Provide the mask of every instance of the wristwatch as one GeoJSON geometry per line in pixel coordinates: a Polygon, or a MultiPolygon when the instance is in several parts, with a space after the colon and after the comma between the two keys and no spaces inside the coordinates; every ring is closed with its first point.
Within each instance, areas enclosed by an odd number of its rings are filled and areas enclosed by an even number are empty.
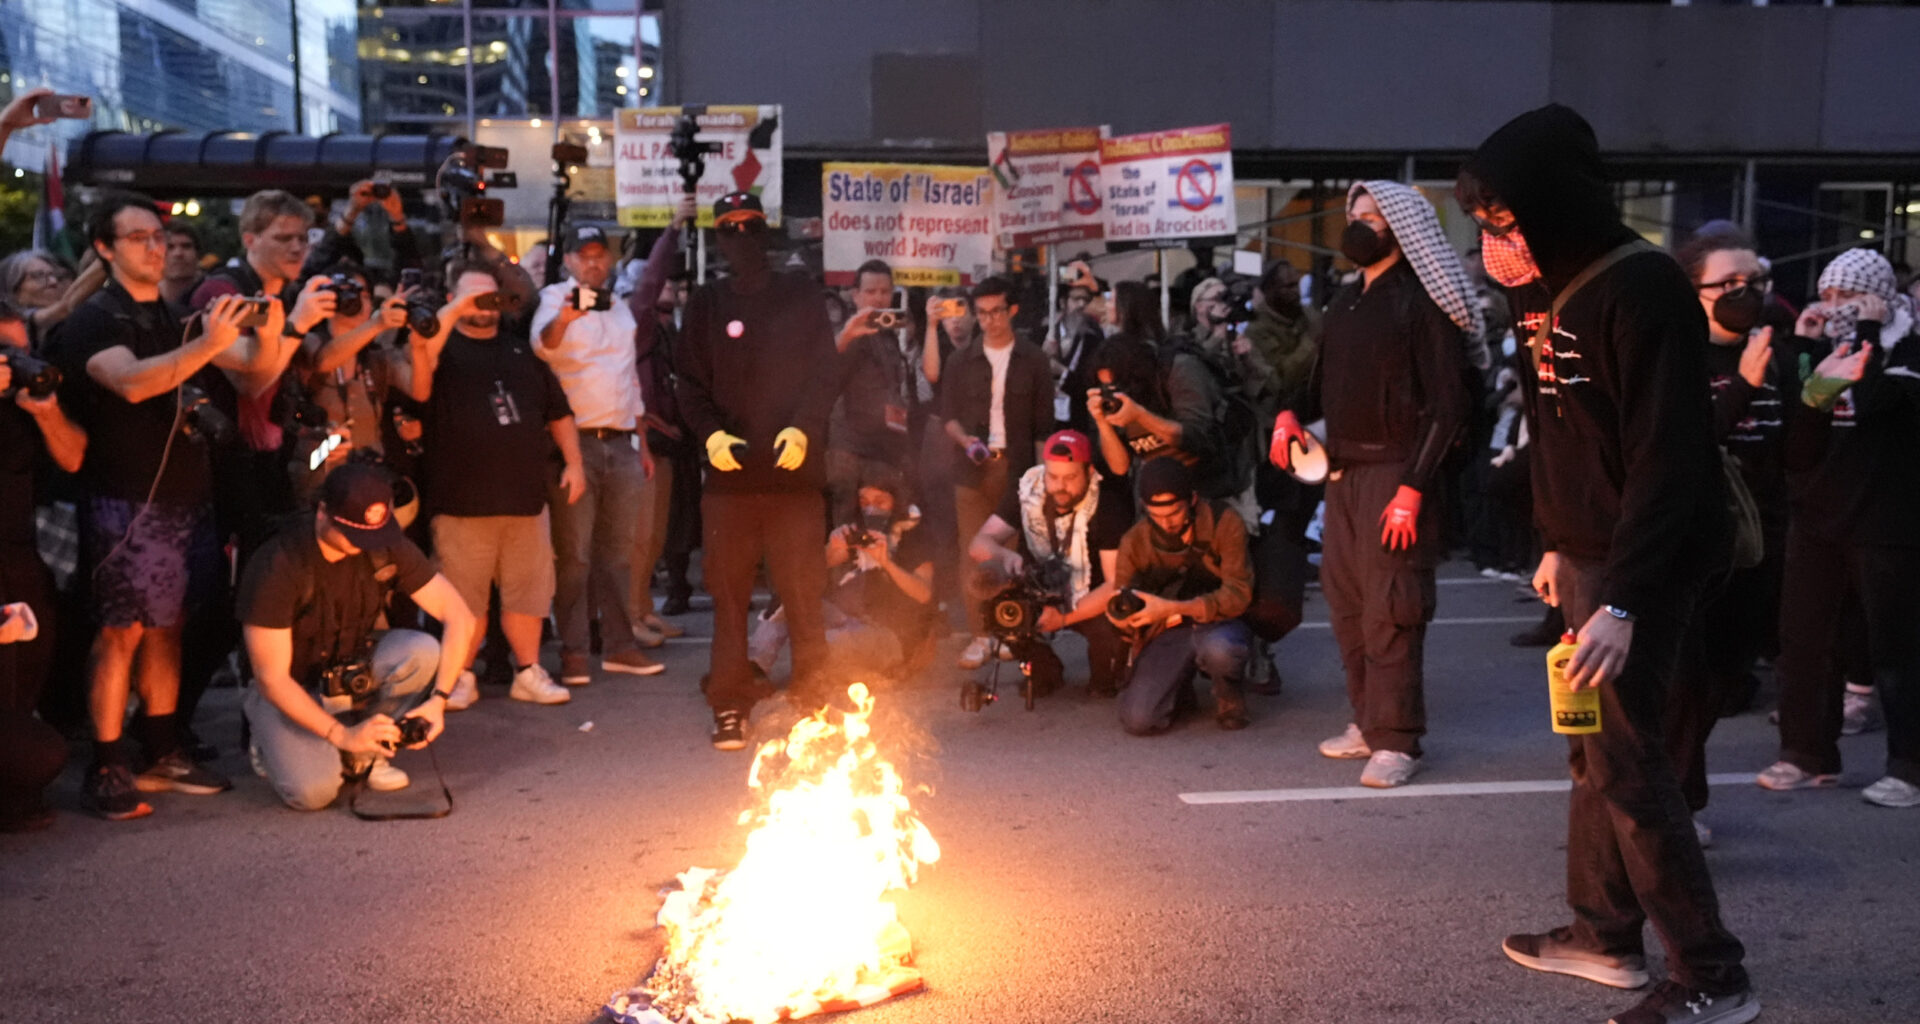
{"type": "Polygon", "coordinates": [[[431,692],[431,696],[440,698],[444,701],[450,701],[452,694],[452,690],[444,691],[436,689],[431,692]]]}
{"type": "Polygon", "coordinates": [[[1623,609],[1610,605],[1602,605],[1601,607],[1604,612],[1616,619],[1631,623],[1637,620],[1635,615],[1623,609]]]}

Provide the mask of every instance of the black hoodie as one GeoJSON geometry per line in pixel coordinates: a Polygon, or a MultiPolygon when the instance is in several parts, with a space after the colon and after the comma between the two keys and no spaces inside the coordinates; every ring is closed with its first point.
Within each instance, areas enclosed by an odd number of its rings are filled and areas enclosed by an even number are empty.
{"type": "MultiPolygon", "coordinates": [[[[1670,256],[1656,251],[1632,255],[1599,274],[1566,303],[1526,388],[1534,436],[1532,468],[1536,520],[1547,548],[1578,559],[1606,563],[1601,601],[1636,614],[1679,615],[1693,587],[1716,563],[1724,565],[1730,527],[1709,401],[1706,318],[1689,280],[1670,256]]],[[[1594,133],[1583,117],[1563,106],[1550,105],[1516,117],[1485,140],[1466,168],[1509,206],[1551,293],[1557,294],[1590,263],[1637,235],[1622,223],[1603,170],[1594,133]]]]}

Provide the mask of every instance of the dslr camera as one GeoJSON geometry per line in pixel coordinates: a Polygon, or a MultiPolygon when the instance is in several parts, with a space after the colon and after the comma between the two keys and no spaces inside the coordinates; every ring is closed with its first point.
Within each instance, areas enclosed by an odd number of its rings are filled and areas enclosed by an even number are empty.
{"type": "Polygon", "coordinates": [[[1118,413],[1122,409],[1122,404],[1117,396],[1121,393],[1112,384],[1102,383],[1098,385],[1100,410],[1103,415],[1111,416],[1118,413]]]}
{"type": "Polygon", "coordinates": [[[428,738],[430,726],[427,720],[417,716],[409,715],[398,719],[394,723],[400,732],[400,740],[391,748],[396,750],[423,742],[428,738]]]}
{"type": "Polygon", "coordinates": [[[179,420],[181,433],[189,438],[212,444],[225,445],[233,440],[235,433],[233,421],[212,404],[206,392],[195,383],[183,383],[179,390],[179,420]]]}
{"type": "Polygon", "coordinates": [[[12,383],[4,396],[11,398],[23,389],[33,398],[43,399],[53,394],[63,381],[63,376],[58,367],[34,355],[25,348],[0,345],[0,353],[12,370],[12,383]]]}
{"type": "Polygon", "coordinates": [[[346,273],[335,273],[328,276],[328,282],[320,289],[333,292],[336,297],[335,314],[350,317],[357,316],[361,313],[364,303],[364,290],[357,279],[346,273]]]}
{"type": "Polygon", "coordinates": [[[371,697],[379,684],[371,669],[370,659],[360,657],[348,662],[333,664],[321,670],[318,689],[326,697],[349,697],[357,704],[371,697]]]}

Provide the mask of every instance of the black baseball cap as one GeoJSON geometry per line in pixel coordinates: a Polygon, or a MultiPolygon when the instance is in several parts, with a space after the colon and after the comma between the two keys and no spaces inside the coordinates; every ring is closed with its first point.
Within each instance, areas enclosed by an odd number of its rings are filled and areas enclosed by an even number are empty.
{"type": "Polygon", "coordinates": [[[564,239],[565,251],[571,253],[593,244],[609,246],[607,235],[603,229],[594,225],[582,225],[569,230],[564,239]]]}
{"type": "Polygon", "coordinates": [[[1137,481],[1138,496],[1143,504],[1153,506],[1170,505],[1190,501],[1196,494],[1190,467],[1172,456],[1161,456],[1148,461],[1139,469],[1137,481]]]}
{"type": "Polygon", "coordinates": [[[330,473],[323,484],[322,497],[328,517],[355,546],[364,550],[383,551],[403,540],[403,531],[395,515],[395,497],[390,475],[384,468],[360,462],[348,462],[330,473]]]}
{"type": "Polygon", "coordinates": [[[756,221],[764,225],[767,218],[759,197],[751,192],[739,191],[722,196],[714,205],[714,223],[716,228],[756,221]]]}

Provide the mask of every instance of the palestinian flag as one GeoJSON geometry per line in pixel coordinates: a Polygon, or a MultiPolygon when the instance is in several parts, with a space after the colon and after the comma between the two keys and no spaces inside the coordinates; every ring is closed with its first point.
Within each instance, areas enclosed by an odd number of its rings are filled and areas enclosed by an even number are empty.
{"type": "Polygon", "coordinates": [[[1008,150],[1003,148],[999,156],[991,166],[991,170],[996,180],[1003,189],[1010,189],[1017,184],[1021,176],[1017,168],[1012,161],[1008,150]]]}

